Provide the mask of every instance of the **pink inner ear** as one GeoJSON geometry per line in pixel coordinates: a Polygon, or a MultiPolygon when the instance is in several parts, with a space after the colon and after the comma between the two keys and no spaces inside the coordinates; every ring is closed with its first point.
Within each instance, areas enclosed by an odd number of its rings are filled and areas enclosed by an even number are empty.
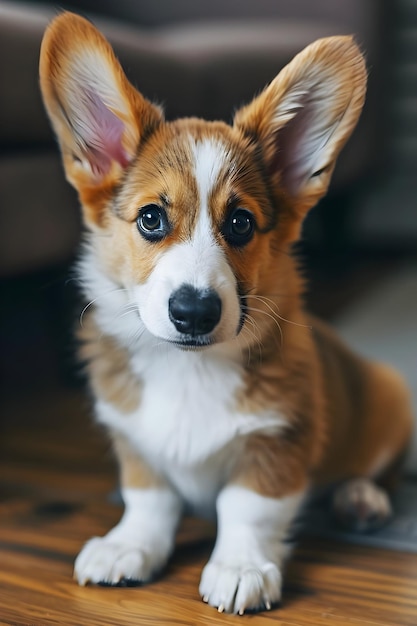
{"type": "Polygon", "coordinates": [[[97,93],[87,89],[84,93],[85,99],[83,103],[87,112],[86,119],[80,121],[78,130],[86,147],[86,154],[95,175],[104,176],[110,169],[112,161],[118,162],[122,167],[126,167],[130,160],[123,146],[122,141],[124,126],[123,122],[111,111],[105,105],[97,93]]]}
{"type": "Polygon", "coordinates": [[[314,149],[308,140],[308,136],[314,114],[313,108],[305,97],[303,104],[293,118],[282,127],[276,134],[274,138],[275,148],[275,154],[272,163],[272,170],[281,172],[281,179],[283,184],[290,194],[295,195],[301,186],[305,179],[314,149]]]}

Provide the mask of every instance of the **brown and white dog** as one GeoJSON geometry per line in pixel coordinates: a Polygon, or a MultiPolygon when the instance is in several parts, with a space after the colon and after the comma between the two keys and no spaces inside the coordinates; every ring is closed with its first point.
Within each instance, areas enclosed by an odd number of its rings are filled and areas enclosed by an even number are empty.
{"type": "Polygon", "coordinates": [[[150,103],[128,82],[107,41],[87,20],[66,12],[55,19],[46,31],[41,51],[40,76],[45,104],[60,143],[67,178],[78,191],[88,232],[79,270],[84,292],[90,303],[84,315],[82,356],[87,360],[97,418],[110,432],[120,466],[125,511],[120,523],[104,537],[89,540],[75,562],[75,574],[80,584],[103,582],[116,585],[149,580],[165,565],[173,549],[177,527],[185,506],[199,513],[217,513],[218,533],[213,553],[203,572],[199,591],[204,601],[222,611],[240,613],[269,607],[280,600],[284,549],[283,539],[310,486],[342,481],[334,501],[339,513],[364,526],[389,514],[389,497],[375,482],[404,450],[412,423],[407,389],[394,371],[356,358],[325,326],[302,311],[302,282],[290,253],[307,212],[326,193],[337,156],[356,123],[365,97],[366,71],[362,56],[351,37],[333,37],[316,41],[295,57],[259,96],[235,114],[233,125],[190,118],[167,123],[160,108],[150,103]]]}

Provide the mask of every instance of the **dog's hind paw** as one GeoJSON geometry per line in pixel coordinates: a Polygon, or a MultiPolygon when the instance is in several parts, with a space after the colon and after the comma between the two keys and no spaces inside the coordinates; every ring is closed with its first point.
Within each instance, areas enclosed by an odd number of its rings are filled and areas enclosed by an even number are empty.
{"type": "Polygon", "coordinates": [[[128,543],[116,542],[104,537],[94,537],[86,543],[75,561],[74,572],[74,577],[82,587],[90,583],[113,586],[131,586],[149,581],[153,576],[155,569],[154,561],[146,551],[135,545],[128,543]]]}
{"type": "Polygon", "coordinates": [[[366,478],[356,478],[345,482],[336,489],[333,498],[333,513],[340,524],[349,529],[358,532],[365,532],[374,530],[385,524],[390,518],[392,513],[390,501],[386,492],[370,480],[366,478]]]}
{"type": "Polygon", "coordinates": [[[199,591],[203,601],[216,608],[221,612],[233,613],[241,615],[247,612],[253,612],[265,610],[269,610],[280,601],[282,580],[281,573],[275,564],[267,562],[260,567],[251,563],[243,564],[236,566],[214,562],[209,562],[203,570],[199,591]]]}

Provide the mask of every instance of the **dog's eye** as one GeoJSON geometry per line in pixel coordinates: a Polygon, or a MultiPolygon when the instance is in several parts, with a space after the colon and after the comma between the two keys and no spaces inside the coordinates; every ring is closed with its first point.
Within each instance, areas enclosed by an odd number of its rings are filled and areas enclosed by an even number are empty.
{"type": "Polygon", "coordinates": [[[137,226],[139,231],[145,239],[152,241],[156,241],[160,240],[166,236],[170,229],[167,217],[164,210],[157,205],[151,205],[144,206],[140,211],[137,220],[137,226]]]}
{"type": "Polygon", "coordinates": [[[236,208],[229,216],[224,224],[222,231],[226,240],[230,245],[238,247],[243,246],[249,242],[253,235],[255,230],[255,219],[252,213],[246,209],[236,208]]]}

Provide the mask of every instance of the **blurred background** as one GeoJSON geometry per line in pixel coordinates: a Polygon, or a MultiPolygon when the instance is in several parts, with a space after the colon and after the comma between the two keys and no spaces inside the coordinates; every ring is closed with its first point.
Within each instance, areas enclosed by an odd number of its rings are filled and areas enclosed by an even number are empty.
{"type": "MultiPolygon", "coordinates": [[[[329,195],[308,217],[298,253],[310,286],[306,295],[309,307],[332,322],[362,353],[392,362],[404,372],[412,387],[417,409],[417,1],[413,0],[191,0],[77,0],[61,3],[0,1],[0,266],[1,282],[0,383],[2,402],[43,390],[46,395],[55,387],[76,388],[81,379],[73,354],[72,331],[83,305],[78,300],[72,268],[82,230],[76,196],[64,179],[58,151],[41,102],[38,85],[39,47],[44,30],[50,19],[64,7],[90,17],[111,41],[130,80],[149,98],[165,105],[167,118],[191,115],[230,121],[235,108],[248,101],[303,47],[321,36],[353,33],[366,55],[369,71],[369,90],[366,106],[358,127],[339,160],[329,195]]],[[[417,441],[415,437],[407,467],[417,471],[417,441]]]]}

